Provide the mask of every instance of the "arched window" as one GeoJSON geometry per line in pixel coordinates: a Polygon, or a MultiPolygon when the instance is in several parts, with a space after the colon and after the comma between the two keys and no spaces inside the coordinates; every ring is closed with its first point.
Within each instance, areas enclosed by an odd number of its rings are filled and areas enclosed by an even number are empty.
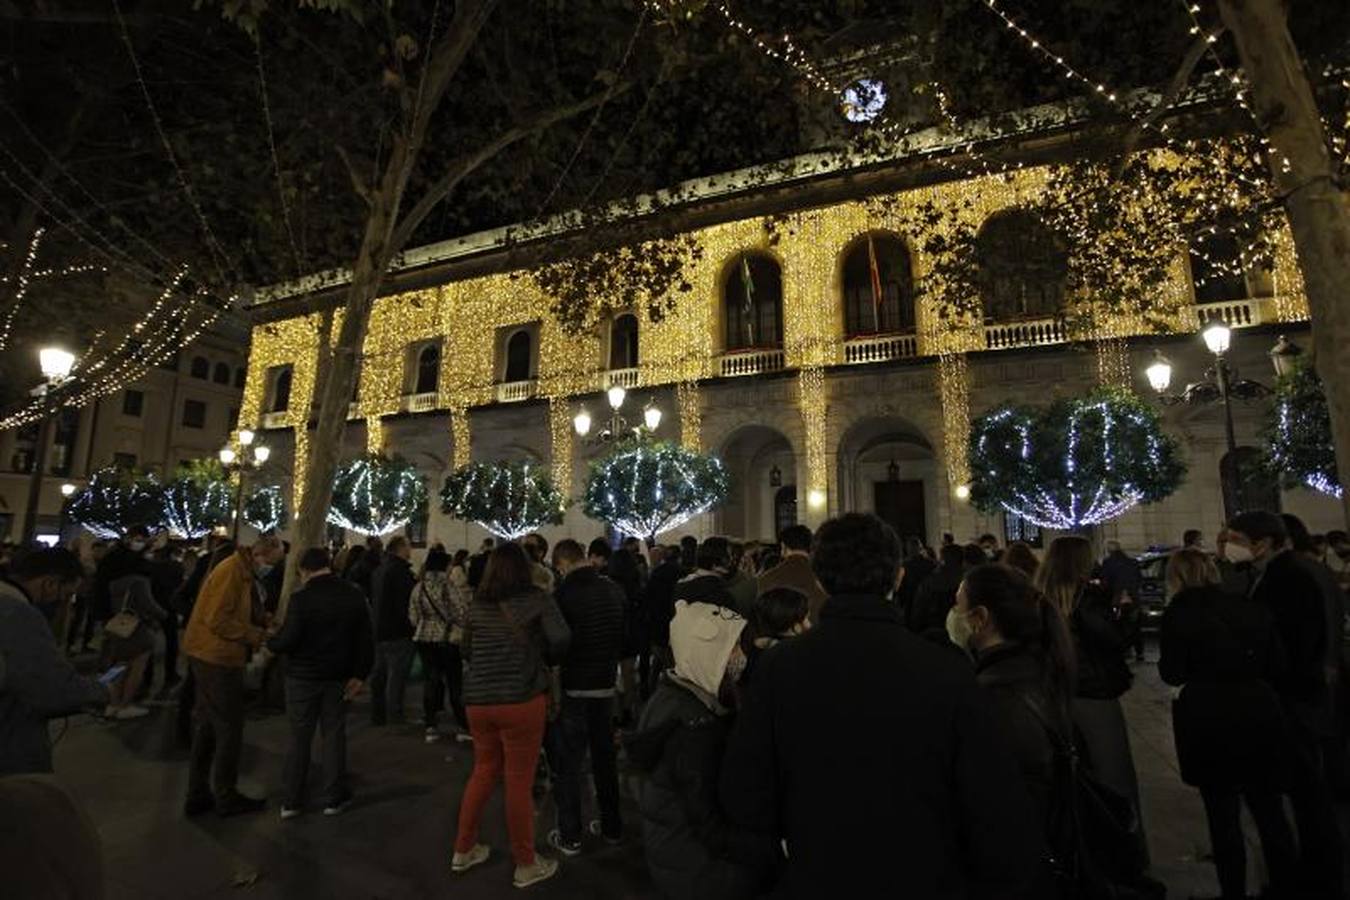
{"type": "Polygon", "coordinates": [[[842,276],[846,333],[848,337],[913,331],[915,327],[914,289],[910,255],[903,241],[889,234],[872,233],[855,242],[845,255],[842,268],[842,276]]]}
{"type": "Polygon", "coordinates": [[[289,407],[292,379],[292,370],[290,366],[280,368],[275,374],[272,385],[272,401],[270,405],[270,412],[279,412],[286,411],[289,407]]]}
{"type": "Polygon", "coordinates": [[[532,343],[530,334],[526,329],[521,329],[512,334],[507,343],[506,352],[506,366],[503,380],[508,383],[530,380],[532,370],[532,343]]]}
{"type": "Polygon", "coordinates": [[[728,351],[758,348],[777,348],[782,346],[782,280],[780,267],[773,258],[760,254],[742,254],[730,263],[724,273],[725,344],[728,351]]]}
{"type": "Polygon", "coordinates": [[[984,225],[977,236],[975,248],[981,297],[986,318],[999,321],[1050,317],[1059,313],[1064,297],[1068,266],[1067,253],[1050,230],[1038,217],[1023,209],[993,215],[984,225]]]}
{"type": "Polygon", "coordinates": [[[441,349],[439,344],[430,344],[423,347],[419,352],[417,358],[417,367],[414,393],[421,394],[434,392],[438,389],[441,349]]]}
{"type": "Polygon", "coordinates": [[[637,368],[639,361],[638,328],[637,318],[631,314],[623,314],[614,319],[611,326],[610,345],[610,359],[609,366],[610,370],[637,368]]]}
{"type": "Polygon", "coordinates": [[[190,366],[190,377],[206,380],[210,375],[210,363],[205,357],[197,356],[192,359],[190,366]]]}
{"type": "Polygon", "coordinates": [[[1196,244],[1189,255],[1196,303],[1215,303],[1272,295],[1273,281],[1269,270],[1244,262],[1238,237],[1230,232],[1212,236],[1196,244]]]}
{"type": "Polygon", "coordinates": [[[242,389],[246,386],[247,372],[246,367],[240,366],[235,369],[234,376],[234,387],[242,389]]]}
{"type": "Polygon", "coordinates": [[[231,372],[229,365],[223,362],[217,362],[214,367],[212,381],[218,384],[226,385],[230,384],[231,372]]]}

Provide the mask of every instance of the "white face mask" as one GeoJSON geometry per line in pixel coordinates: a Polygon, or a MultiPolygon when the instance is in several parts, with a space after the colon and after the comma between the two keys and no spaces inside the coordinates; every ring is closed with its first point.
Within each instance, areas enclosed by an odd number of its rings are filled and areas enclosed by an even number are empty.
{"type": "Polygon", "coordinates": [[[952,643],[964,650],[968,650],[973,636],[973,630],[968,616],[961,613],[957,606],[953,606],[948,612],[945,625],[948,636],[952,643]]]}
{"type": "Polygon", "coordinates": [[[142,552],[146,547],[146,542],[143,540],[131,540],[128,545],[133,552],[142,552]]]}
{"type": "Polygon", "coordinates": [[[1254,558],[1252,551],[1248,546],[1232,542],[1227,542],[1224,548],[1224,558],[1235,564],[1251,562],[1254,558]]]}

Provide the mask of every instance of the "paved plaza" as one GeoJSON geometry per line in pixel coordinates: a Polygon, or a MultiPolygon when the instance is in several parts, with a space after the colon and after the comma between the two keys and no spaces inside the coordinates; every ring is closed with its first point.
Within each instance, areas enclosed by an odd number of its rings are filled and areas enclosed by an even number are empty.
{"type": "MultiPolygon", "coordinates": [[[[459,799],[472,759],[471,746],[447,741],[428,745],[413,725],[402,730],[370,728],[362,704],[350,717],[350,754],[357,800],[344,816],[326,819],[317,810],[284,824],[278,817],[281,771],[288,730],[283,716],[251,718],[246,726],[242,789],[270,796],[268,811],[256,816],[222,820],[211,815],[187,821],[181,814],[186,775],[185,753],[173,749],[170,710],[152,719],[109,726],[84,717],[73,719],[56,747],[56,772],[89,808],[103,839],[110,900],[158,900],[322,898],[373,900],[377,898],[504,898],[522,895],[513,888],[500,795],[488,808],[483,839],[495,848],[492,862],[462,877],[449,874],[449,856],[459,799]]],[[[1172,898],[1217,894],[1212,866],[1204,860],[1207,841],[1199,795],[1179,782],[1171,734],[1168,693],[1151,662],[1136,667],[1136,685],[1127,696],[1127,712],[1141,781],[1155,875],[1167,883],[1172,898]]],[[[589,843],[582,857],[564,861],[559,877],[528,892],[541,898],[590,898],[614,900],[658,897],[646,874],[630,782],[624,784],[629,839],[619,848],[589,843]]],[[[540,844],[551,825],[553,812],[545,800],[538,813],[540,844]]]]}

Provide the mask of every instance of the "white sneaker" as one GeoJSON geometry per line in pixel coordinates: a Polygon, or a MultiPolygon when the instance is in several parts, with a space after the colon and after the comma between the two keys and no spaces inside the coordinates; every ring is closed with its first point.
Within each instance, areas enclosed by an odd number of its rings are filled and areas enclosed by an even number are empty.
{"type": "Polygon", "coordinates": [[[559,864],[556,860],[537,854],[533,864],[522,866],[516,866],[513,881],[514,886],[518,888],[525,888],[546,880],[554,876],[559,868],[559,864]]]}
{"type": "Polygon", "coordinates": [[[293,808],[282,806],[280,812],[280,817],[282,821],[293,819],[300,816],[303,811],[299,808],[293,808]]]}
{"type": "Polygon", "coordinates": [[[144,707],[133,704],[129,704],[115,711],[115,717],[119,720],[127,720],[140,718],[150,715],[150,710],[144,707]]]}
{"type": "Polygon", "coordinates": [[[424,738],[425,742],[429,744],[437,742],[441,740],[441,734],[436,728],[432,727],[425,728],[424,738]]]}
{"type": "Polygon", "coordinates": [[[455,741],[461,743],[466,743],[473,744],[473,739],[472,735],[469,731],[459,730],[455,734],[455,741]]]}
{"type": "Polygon", "coordinates": [[[471,850],[464,853],[454,853],[451,866],[452,872],[457,874],[462,873],[488,860],[491,850],[489,846],[482,844],[476,844],[471,850]]]}

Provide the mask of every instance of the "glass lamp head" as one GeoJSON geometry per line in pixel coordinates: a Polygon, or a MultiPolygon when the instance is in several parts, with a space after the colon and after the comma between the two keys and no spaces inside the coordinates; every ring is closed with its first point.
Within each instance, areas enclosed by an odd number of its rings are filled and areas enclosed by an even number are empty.
{"type": "Polygon", "coordinates": [[[613,385],[608,389],[607,394],[608,401],[612,409],[617,410],[622,406],[626,397],[626,391],[621,385],[613,385]]]}
{"type": "Polygon", "coordinates": [[[1158,393],[1163,393],[1169,388],[1172,376],[1172,367],[1169,361],[1159,352],[1155,351],[1154,361],[1146,368],[1145,373],[1149,383],[1153,390],[1158,393]]]}
{"type": "Polygon", "coordinates": [[[238,433],[238,441],[241,446],[246,447],[250,446],[253,442],[255,438],[255,433],[249,429],[241,429],[238,433]]]}
{"type": "Polygon", "coordinates": [[[39,358],[40,368],[43,376],[49,380],[62,380],[69,376],[75,360],[75,355],[59,347],[46,347],[39,350],[39,358]]]}
{"type": "Polygon", "coordinates": [[[227,466],[232,465],[236,459],[236,453],[233,448],[227,447],[222,447],[218,454],[218,457],[221,463],[227,466]]]}
{"type": "Polygon", "coordinates": [[[969,499],[971,491],[969,484],[960,484],[955,489],[955,495],[958,500],[965,501],[969,499]]]}
{"type": "Polygon", "coordinates": [[[1280,335],[1276,345],[1268,352],[1277,376],[1282,377],[1292,374],[1299,358],[1303,352],[1302,348],[1293,342],[1288,340],[1285,335],[1280,335]]]}
{"type": "Polygon", "coordinates": [[[659,407],[653,405],[649,405],[643,410],[644,422],[648,430],[655,431],[659,426],[662,419],[662,412],[659,407]]]}
{"type": "Polygon", "coordinates": [[[1220,356],[1227,352],[1231,342],[1231,329],[1222,319],[1213,319],[1205,327],[1202,332],[1202,336],[1207,347],[1213,355],[1220,356]]]}
{"type": "Polygon", "coordinates": [[[61,485],[60,490],[63,497],[70,497],[76,492],[76,485],[72,483],[66,482],[61,485]]]}
{"type": "Polygon", "coordinates": [[[586,409],[583,406],[576,415],[573,421],[575,430],[578,435],[584,437],[589,433],[592,423],[592,418],[586,409]]]}
{"type": "Polygon", "coordinates": [[[269,459],[270,455],[270,448],[265,445],[258,445],[253,450],[253,456],[256,462],[261,465],[269,459]]]}

